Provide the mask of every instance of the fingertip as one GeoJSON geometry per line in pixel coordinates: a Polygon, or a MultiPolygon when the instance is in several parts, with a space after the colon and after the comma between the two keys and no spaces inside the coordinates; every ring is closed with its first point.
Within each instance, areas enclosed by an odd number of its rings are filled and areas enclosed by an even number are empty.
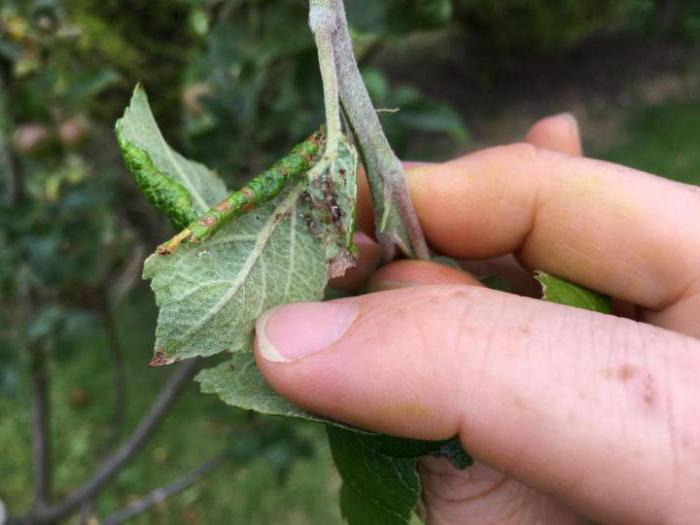
{"type": "Polygon", "coordinates": [[[570,113],[566,112],[540,119],[532,126],[526,135],[525,140],[529,143],[539,147],[556,151],[574,156],[581,156],[583,151],[580,130],[576,117],[570,113]]]}

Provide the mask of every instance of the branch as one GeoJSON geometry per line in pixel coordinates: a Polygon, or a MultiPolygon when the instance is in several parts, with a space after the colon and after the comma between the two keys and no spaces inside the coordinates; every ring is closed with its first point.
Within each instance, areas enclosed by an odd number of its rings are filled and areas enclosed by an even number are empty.
{"type": "Polygon", "coordinates": [[[309,25],[313,33],[318,53],[320,70],[323,83],[327,133],[327,154],[333,155],[337,147],[341,133],[339,94],[335,54],[333,48],[333,35],[337,29],[337,18],[333,10],[330,0],[310,0],[309,19],[309,25]]]}
{"type": "Polygon", "coordinates": [[[22,196],[22,184],[21,177],[17,161],[12,151],[11,137],[12,125],[9,109],[8,92],[9,77],[8,66],[0,62],[0,160],[5,181],[5,186],[6,202],[8,206],[15,206],[20,200],[22,196]]]}
{"type": "Polygon", "coordinates": [[[50,423],[49,381],[47,366],[47,358],[44,348],[35,343],[29,343],[31,366],[32,406],[31,412],[32,432],[32,447],[34,507],[40,510],[45,509],[50,502],[51,492],[51,470],[50,423]]]}
{"type": "Polygon", "coordinates": [[[114,444],[118,438],[124,423],[127,403],[127,385],[126,368],[123,349],[117,330],[113,312],[113,308],[109,300],[105,300],[100,310],[104,325],[107,338],[107,348],[112,357],[113,363],[113,388],[114,392],[113,407],[113,415],[111,425],[111,435],[108,441],[114,444]]]}
{"type": "Polygon", "coordinates": [[[402,165],[389,144],[361,76],[353,51],[343,0],[325,0],[333,6],[337,27],[333,34],[333,50],[337,66],[337,74],[342,105],[362,155],[373,199],[377,238],[385,253],[385,258],[390,259],[394,257],[397,246],[406,256],[429,260],[430,254],[421,228],[407,189],[402,165]]]}
{"type": "Polygon", "coordinates": [[[147,510],[160,502],[192,485],[202,477],[220,466],[227,458],[227,454],[220,454],[207,461],[197,468],[179,478],[173,482],[165,486],[152,491],[142,498],[133,502],[126,507],[112,514],[100,522],[103,525],[118,525],[147,510]]]}
{"type": "Polygon", "coordinates": [[[83,503],[95,496],[132,457],[136,452],[142,448],[163,419],[183,388],[198,370],[201,363],[201,359],[192,359],[183,363],[174,371],[154,402],[149,411],[142,419],[130,437],[111,455],[100,465],[92,477],[74,492],[58,504],[41,511],[34,512],[24,518],[12,518],[8,521],[8,525],[43,525],[58,521],[70,515],[80,508],[83,503]]]}

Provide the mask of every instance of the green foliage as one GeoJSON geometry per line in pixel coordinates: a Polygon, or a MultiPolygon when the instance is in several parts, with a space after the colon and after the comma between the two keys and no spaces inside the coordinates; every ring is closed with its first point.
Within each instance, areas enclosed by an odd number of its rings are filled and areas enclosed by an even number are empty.
{"type": "MultiPolygon", "coordinates": [[[[240,186],[247,177],[259,172],[281,156],[287,147],[316,126],[323,118],[322,100],[317,95],[321,90],[316,54],[310,32],[305,30],[308,16],[306,3],[293,0],[280,0],[273,2],[229,2],[226,9],[208,13],[211,27],[203,53],[192,61],[186,72],[185,105],[185,138],[189,153],[221,173],[233,175],[232,185],[240,186]]],[[[390,140],[402,154],[409,145],[409,134],[448,133],[452,139],[464,138],[464,126],[447,107],[418,94],[405,85],[390,85],[386,78],[375,70],[374,77],[381,76],[381,87],[371,93],[377,107],[400,108],[406,112],[386,116],[384,120],[390,140]]],[[[371,48],[377,50],[391,42],[391,29],[384,23],[388,3],[371,0],[349,2],[350,19],[372,35],[367,36],[371,48]]]]}
{"type": "Polygon", "coordinates": [[[591,0],[584,2],[577,0],[502,0],[491,2],[476,0],[455,0],[455,10],[457,19],[468,28],[471,40],[477,47],[506,51],[517,54],[528,54],[534,51],[556,53],[570,48],[598,31],[624,30],[638,25],[654,13],[651,0],[627,0],[612,2],[605,0],[591,0]]]}
{"type": "Polygon", "coordinates": [[[335,463],[344,482],[340,494],[341,512],[350,525],[404,525],[408,523],[420,497],[421,489],[417,471],[415,457],[403,458],[393,457],[371,446],[371,442],[362,438],[361,434],[327,426],[328,436],[335,463]]]}
{"type": "Polygon", "coordinates": [[[624,133],[605,151],[595,153],[610,161],[619,163],[685,183],[700,185],[700,151],[696,146],[696,138],[700,132],[700,104],[695,101],[669,103],[649,108],[633,107],[626,119],[624,133]]]}
{"type": "Polygon", "coordinates": [[[419,502],[421,486],[417,470],[417,460],[421,457],[431,455],[447,457],[457,469],[465,469],[473,463],[472,458],[465,453],[457,439],[441,441],[426,441],[407,439],[375,434],[362,433],[332,425],[326,425],[329,441],[334,460],[343,481],[340,500],[342,514],[351,525],[383,525],[388,524],[403,525],[409,523],[419,502]]]}
{"type": "MultiPolygon", "coordinates": [[[[93,513],[101,519],[153,489],[171,482],[220,451],[228,453],[231,460],[197,484],[129,522],[138,525],[166,524],[175,525],[244,523],[254,525],[282,524],[340,524],[336,490],[337,479],[322,427],[278,418],[251,418],[250,414],[227,407],[213,396],[202,396],[193,384],[178,402],[150,443],[133,459],[94,501],[93,513]]],[[[110,436],[112,414],[110,404],[113,397],[109,375],[112,365],[104,337],[98,330],[73,343],[72,359],[62,361],[52,375],[53,403],[52,407],[53,445],[56,457],[56,485],[68,489],[78,486],[101,461],[110,436]]],[[[171,370],[145,367],[151,344],[148,334],[153,330],[156,314],[151,295],[144,286],[132,293],[117,310],[117,322],[125,353],[130,392],[125,429],[134,428],[144,409],[159,391],[171,370]]],[[[31,437],[29,429],[29,385],[22,379],[13,397],[0,396],[0,498],[12,513],[18,513],[31,503],[31,437]]]]}

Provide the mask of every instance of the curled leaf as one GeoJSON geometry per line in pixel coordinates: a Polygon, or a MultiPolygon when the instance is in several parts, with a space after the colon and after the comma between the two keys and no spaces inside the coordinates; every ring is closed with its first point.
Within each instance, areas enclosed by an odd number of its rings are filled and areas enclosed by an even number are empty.
{"type": "Polygon", "coordinates": [[[187,159],[175,151],[168,145],[156,123],[150,108],[146,94],[141,86],[137,86],[134,92],[130,103],[123,116],[116,124],[116,135],[125,163],[136,183],[146,198],[157,210],[170,219],[176,229],[181,229],[204,213],[212,206],[225,197],[227,193],[224,183],[216,174],[200,164],[187,159]]]}

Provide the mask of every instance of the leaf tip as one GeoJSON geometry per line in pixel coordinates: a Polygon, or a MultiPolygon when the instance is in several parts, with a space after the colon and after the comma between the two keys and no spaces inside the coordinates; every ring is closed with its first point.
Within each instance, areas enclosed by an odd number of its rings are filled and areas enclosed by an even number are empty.
{"type": "Polygon", "coordinates": [[[150,367],[159,367],[168,365],[173,363],[175,361],[167,357],[163,348],[161,347],[156,347],[154,351],[154,355],[149,364],[150,367]]]}

